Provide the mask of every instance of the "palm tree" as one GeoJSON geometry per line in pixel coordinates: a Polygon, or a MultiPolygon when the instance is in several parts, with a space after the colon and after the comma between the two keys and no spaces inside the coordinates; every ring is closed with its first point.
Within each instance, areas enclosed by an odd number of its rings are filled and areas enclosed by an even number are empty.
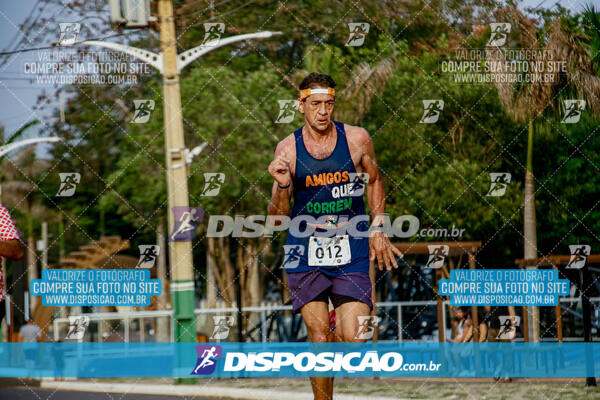
{"type": "MultiPolygon", "coordinates": [[[[534,20],[527,17],[513,5],[500,11],[497,16],[514,20],[519,28],[519,34],[521,49],[543,49],[548,56],[546,61],[555,60],[565,61],[566,67],[565,72],[555,71],[549,77],[547,70],[531,73],[537,78],[533,83],[521,84],[514,84],[508,81],[494,80],[502,107],[512,119],[519,123],[527,124],[528,131],[526,168],[524,192],[524,221],[523,230],[525,259],[533,259],[537,257],[537,249],[533,163],[533,146],[536,120],[550,107],[555,108],[555,98],[560,97],[561,90],[568,88],[575,90],[578,95],[587,98],[587,104],[595,115],[600,115],[600,81],[590,51],[584,43],[589,39],[583,34],[573,34],[558,16],[548,24],[547,33],[539,39],[534,20]]],[[[486,50],[486,61],[497,65],[499,74],[509,74],[500,62],[505,60],[503,52],[499,49],[488,46],[486,50]]],[[[532,306],[529,312],[531,316],[532,336],[533,341],[539,341],[539,309],[532,306]]],[[[530,60],[529,71],[536,71],[532,68],[535,60],[530,60]]],[[[592,7],[591,12],[596,14],[592,7]]]]}

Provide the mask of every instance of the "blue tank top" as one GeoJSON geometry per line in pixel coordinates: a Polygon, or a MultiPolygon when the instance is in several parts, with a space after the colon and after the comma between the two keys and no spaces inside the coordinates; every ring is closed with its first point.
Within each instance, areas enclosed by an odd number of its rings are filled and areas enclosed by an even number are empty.
{"type": "MultiPolygon", "coordinates": [[[[363,195],[352,195],[348,189],[356,175],[356,170],[350,154],[343,122],[333,121],[337,134],[337,141],[334,150],[327,158],[317,159],[310,155],[305,147],[302,135],[302,127],[294,132],[296,147],[296,156],[293,197],[294,202],[290,217],[293,219],[301,215],[310,216],[316,219],[323,216],[339,221],[347,221],[356,216],[362,216],[366,215],[363,195]]],[[[308,266],[309,237],[295,237],[289,229],[285,247],[303,245],[303,251],[292,268],[284,261],[284,266],[287,273],[294,273],[311,271],[316,269],[330,276],[337,276],[345,273],[369,271],[369,237],[353,237],[349,234],[349,241],[351,257],[350,262],[343,265],[319,266],[308,266]]],[[[368,231],[368,222],[363,221],[358,223],[356,229],[360,231],[368,231]]],[[[302,233],[307,227],[304,221],[299,225],[299,229],[302,233]]],[[[326,228],[317,227],[313,236],[320,232],[324,232],[326,228]]],[[[340,230],[341,234],[347,233],[340,230]]]]}

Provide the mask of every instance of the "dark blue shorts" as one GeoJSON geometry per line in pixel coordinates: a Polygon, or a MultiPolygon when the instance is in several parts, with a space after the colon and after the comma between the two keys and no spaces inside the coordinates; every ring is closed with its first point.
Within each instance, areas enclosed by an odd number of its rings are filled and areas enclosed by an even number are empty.
{"type": "Polygon", "coordinates": [[[288,273],[288,285],[293,306],[293,311],[296,313],[306,304],[314,300],[326,291],[331,296],[331,294],[349,297],[354,300],[362,302],[368,305],[372,310],[372,287],[370,278],[368,273],[362,272],[355,272],[343,274],[333,277],[328,276],[317,270],[305,272],[288,273]]]}

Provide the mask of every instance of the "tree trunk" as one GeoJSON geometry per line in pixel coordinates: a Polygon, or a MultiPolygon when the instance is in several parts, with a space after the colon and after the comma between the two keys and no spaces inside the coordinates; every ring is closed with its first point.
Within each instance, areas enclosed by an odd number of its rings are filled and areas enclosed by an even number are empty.
{"type": "Polygon", "coordinates": [[[63,217],[63,215],[61,212],[58,227],[58,233],[59,237],[58,241],[59,245],[59,259],[61,259],[65,256],[66,252],[65,241],[65,229],[63,217]]]}
{"type": "Polygon", "coordinates": [[[211,251],[210,247],[213,247],[212,251],[218,261],[219,262],[214,264],[219,266],[214,271],[219,287],[220,293],[226,303],[227,307],[231,307],[234,299],[235,299],[235,269],[231,261],[230,254],[230,244],[228,238],[218,238],[218,240],[209,239],[209,252],[211,251]]]}
{"type": "MultiPolygon", "coordinates": [[[[262,294],[260,280],[260,270],[257,251],[258,248],[256,240],[249,240],[246,248],[248,255],[247,263],[246,265],[248,269],[246,284],[246,292],[249,298],[247,305],[252,306],[259,306],[262,299],[262,294]]],[[[260,320],[260,313],[255,312],[251,313],[248,322],[250,328],[254,327],[260,320]]]]}
{"type": "MultiPolygon", "coordinates": [[[[156,242],[159,247],[159,253],[157,263],[157,278],[162,282],[163,288],[162,292],[158,299],[158,310],[167,310],[167,290],[166,285],[167,281],[166,270],[166,252],[167,248],[165,240],[165,225],[163,217],[159,219],[156,230],[156,242]]],[[[157,342],[169,342],[169,321],[168,317],[159,317],[157,320],[157,342]]]]}
{"type": "MultiPolygon", "coordinates": [[[[528,126],[527,164],[526,169],[525,183],[524,210],[524,259],[532,259],[537,258],[537,244],[536,231],[535,208],[535,197],[533,167],[533,149],[534,121],[530,120],[528,126]]],[[[539,342],[540,338],[539,325],[539,307],[528,307],[529,320],[529,333],[530,337],[533,342],[539,342]]]]}
{"type": "Polygon", "coordinates": [[[206,275],[207,285],[207,304],[208,308],[216,308],[217,292],[217,286],[215,271],[216,265],[215,267],[214,257],[211,253],[211,248],[214,252],[214,238],[208,238],[209,246],[207,253],[206,259],[207,271],[206,275]]]}

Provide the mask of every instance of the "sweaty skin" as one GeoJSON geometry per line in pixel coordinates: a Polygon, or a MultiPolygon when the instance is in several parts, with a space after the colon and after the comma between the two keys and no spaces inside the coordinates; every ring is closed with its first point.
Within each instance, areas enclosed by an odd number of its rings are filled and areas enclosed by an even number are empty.
{"type": "MultiPolygon", "coordinates": [[[[325,159],[334,151],[337,140],[337,132],[331,119],[335,100],[334,96],[327,94],[312,94],[303,102],[299,100],[299,111],[304,114],[306,123],[302,131],[304,144],[311,155],[318,159],[325,159]]],[[[373,143],[368,133],[364,128],[344,124],[351,157],[357,172],[365,172],[369,174],[369,181],[367,187],[367,198],[373,221],[374,227],[382,223],[385,206],[385,194],[382,180],[377,167],[373,143]]],[[[293,191],[293,179],[295,171],[296,150],[294,134],[291,134],[282,140],[277,146],[273,160],[268,169],[275,181],[272,190],[272,197],[268,207],[268,215],[290,215],[290,201],[293,191]],[[282,189],[278,184],[282,186],[290,186],[282,189]]],[[[392,244],[387,236],[382,231],[374,231],[369,240],[371,262],[376,259],[380,270],[385,266],[387,270],[398,267],[395,256],[402,257],[402,253],[392,244]]]]}

